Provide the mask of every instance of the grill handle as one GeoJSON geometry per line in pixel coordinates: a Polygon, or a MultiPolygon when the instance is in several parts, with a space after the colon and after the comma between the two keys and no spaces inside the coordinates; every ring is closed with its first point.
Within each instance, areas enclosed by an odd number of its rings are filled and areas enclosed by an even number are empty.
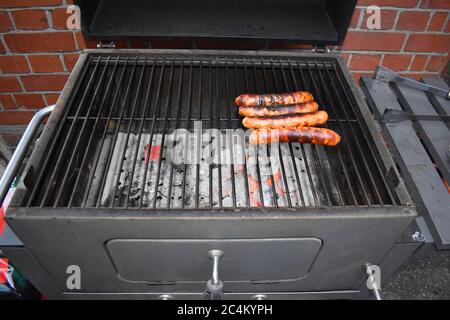
{"type": "Polygon", "coordinates": [[[206,290],[205,295],[205,299],[210,300],[221,300],[223,292],[223,283],[219,277],[219,264],[220,260],[224,254],[224,252],[220,250],[212,250],[208,252],[208,256],[213,262],[213,266],[212,279],[207,282],[206,290]]]}
{"type": "Polygon", "coordinates": [[[16,175],[22,163],[28,149],[37,131],[41,124],[51,113],[54,110],[55,106],[54,104],[43,109],[36,113],[27,127],[20,141],[5,170],[3,175],[0,180],[0,205],[2,205],[5,198],[16,175]]]}

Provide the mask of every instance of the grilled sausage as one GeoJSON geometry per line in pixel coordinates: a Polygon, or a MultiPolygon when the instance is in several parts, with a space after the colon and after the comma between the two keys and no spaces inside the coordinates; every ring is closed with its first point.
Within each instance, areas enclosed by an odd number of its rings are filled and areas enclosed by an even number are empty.
{"type": "Polygon", "coordinates": [[[341,138],[338,134],[331,130],[323,128],[301,127],[285,129],[261,129],[255,130],[250,134],[249,139],[250,144],[256,145],[261,144],[269,144],[273,142],[294,142],[314,144],[328,146],[335,146],[340,142],[341,138]]]}
{"type": "Polygon", "coordinates": [[[239,107],[239,115],[246,117],[278,116],[283,115],[299,113],[307,113],[316,111],[320,108],[317,103],[313,101],[307,103],[301,104],[283,106],[261,107],[239,107]]]}
{"type": "Polygon", "coordinates": [[[242,122],[244,127],[253,129],[276,128],[306,127],[312,127],[324,124],[328,119],[328,114],[324,111],[316,111],[311,113],[288,115],[279,116],[271,117],[245,117],[242,122]]]}
{"type": "Polygon", "coordinates": [[[299,91],[297,92],[278,94],[247,94],[241,95],[236,98],[235,102],[237,106],[242,107],[265,107],[272,106],[289,105],[305,103],[315,100],[311,93],[303,91],[299,91]]]}

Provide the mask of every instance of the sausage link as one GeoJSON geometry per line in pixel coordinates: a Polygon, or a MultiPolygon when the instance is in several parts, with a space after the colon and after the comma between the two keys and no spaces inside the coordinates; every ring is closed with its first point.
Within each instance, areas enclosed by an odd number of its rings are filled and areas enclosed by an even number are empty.
{"type": "Polygon", "coordinates": [[[261,129],[255,130],[250,134],[249,139],[250,144],[256,145],[261,144],[269,144],[273,142],[293,142],[306,143],[327,146],[335,146],[340,142],[341,138],[337,133],[329,129],[324,128],[302,127],[296,127],[298,128],[282,129],[261,129]]]}
{"type": "Polygon", "coordinates": [[[307,103],[301,104],[281,106],[263,107],[239,107],[239,115],[246,117],[254,117],[275,116],[286,115],[290,114],[303,113],[307,113],[316,111],[320,108],[317,103],[313,101],[307,103]]]}
{"type": "Polygon", "coordinates": [[[316,126],[321,125],[327,122],[328,118],[327,112],[323,111],[316,111],[311,113],[288,115],[279,116],[271,117],[245,117],[242,122],[244,127],[253,129],[276,128],[306,127],[312,127],[316,126]]]}
{"type": "Polygon", "coordinates": [[[299,91],[297,92],[278,94],[247,94],[241,95],[236,98],[235,102],[237,106],[242,107],[265,107],[272,106],[289,105],[305,103],[315,100],[311,93],[303,91],[299,91]]]}

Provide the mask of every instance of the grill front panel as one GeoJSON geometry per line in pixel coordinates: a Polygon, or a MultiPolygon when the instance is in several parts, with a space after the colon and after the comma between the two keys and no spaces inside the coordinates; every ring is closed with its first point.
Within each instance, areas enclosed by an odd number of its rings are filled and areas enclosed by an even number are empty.
{"type": "Polygon", "coordinates": [[[63,111],[54,136],[48,145],[34,178],[27,182],[27,193],[24,198],[24,205],[32,207],[144,208],[153,209],[175,208],[196,209],[344,207],[396,206],[400,204],[394,189],[389,184],[383,166],[350,88],[335,59],[315,58],[280,59],[252,57],[167,56],[113,54],[109,55],[90,54],[85,66],[63,111]],[[296,90],[312,91],[321,108],[329,113],[330,119],[326,126],[340,134],[343,140],[336,148],[289,143],[259,148],[254,162],[250,162],[247,146],[237,143],[230,130],[243,129],[234,98],[243,93],[286,92],[296,90]],[[217,128],[224,134],[219,136],[191,135],[188,139],[189,143],[199,142],[196,148],[187,148],[198,163],[173,163],[169,152],[177,143],[178,134],[173,134],[175,129],[183,128],[190,132],[198,132],[199,122],[203,130],[217,128]],[[218,159],[238,157],[241,162],[207,162],[209,147],[213,144],[220,146],[214,156],[218,159]]]}

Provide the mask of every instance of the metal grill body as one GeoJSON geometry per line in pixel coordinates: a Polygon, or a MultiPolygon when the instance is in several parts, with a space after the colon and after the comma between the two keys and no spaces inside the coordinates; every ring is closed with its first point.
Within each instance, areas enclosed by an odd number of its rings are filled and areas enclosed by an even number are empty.
{"type": "Polygon", "coordinates": [[[101,298],[113,293],[157,296],[161,293],[180,292],[192,293],[201,292],[208,275],[196,269],[186,271],[171,264],[164,267],[173,272],[173,278],[158,278],[157,274],[144,272],[146,262],[157,269],[146,253],[149,248],[156,248],[150,255],[162,259],[173,252],[176,265],[185,264],[184,255],[208,248],[227,247],[230,266],[222,272],[227,290],[247,295],[256,292],[310,292],[344,290],[343,295],[358,293],[365,273],[358,267],[367,262],[378,263],[415,216],[415,211],[397,171],[365,104],[360,97],[341,61],[334,56],[278,52],[257,52],[157,50],[135,51],[108,50],[84,54],[77,65],[40,140],[16,193],[7,217],[11,226],[24,236],[24,243],[37,243],[35,250],[58,287],[65,283],[64,265],[75,259],[91,281],[78,293],[60,289],[55,291],[73,298],[98,293],[101,298]],[[304,89],[312,92],[321,108],[330,114],[327,127],[342,135],[342,142],[335,148],[291,143],[258,148],[254,162],[249,162],[249,143],[237,144],[228,133],[243,129],[234,98],[243,93],[286,92],[304,89]],[[267,261],[267,270],[254,278],[248,270],[241,270],[246,257],[243,249],[233,256],[233,245],[242,240],[241,248],[249,248],[250,255],[259,250],[251,246],[270,242],[249,265],[266,261],[271,251],[286,248],[303,252],[303,261],[292,260],[282,279],[272,272],[281,266],[267,261]],[[200,124],[202,130],[217,129],[224,134],[217,136],[189,135],[189,143],[199,142],[191,155],[199,159],[198,163],[173,163],[169,152],[177,143],[177,128],[194,134],[200,124]],[[218,144],[214,157],[221,159],[237,157],[241,162],[208,162],[206,151],[211,144],[218,144]],[[125,258],[135,260],[135,265],[122,264],[125,258]],[[187,242],[195,246],[179,251],[187,242]],[[126,256],[133,251],[137,256],[126,256]],[[55,259],[49,259],[56,250],[55,259]]]}

